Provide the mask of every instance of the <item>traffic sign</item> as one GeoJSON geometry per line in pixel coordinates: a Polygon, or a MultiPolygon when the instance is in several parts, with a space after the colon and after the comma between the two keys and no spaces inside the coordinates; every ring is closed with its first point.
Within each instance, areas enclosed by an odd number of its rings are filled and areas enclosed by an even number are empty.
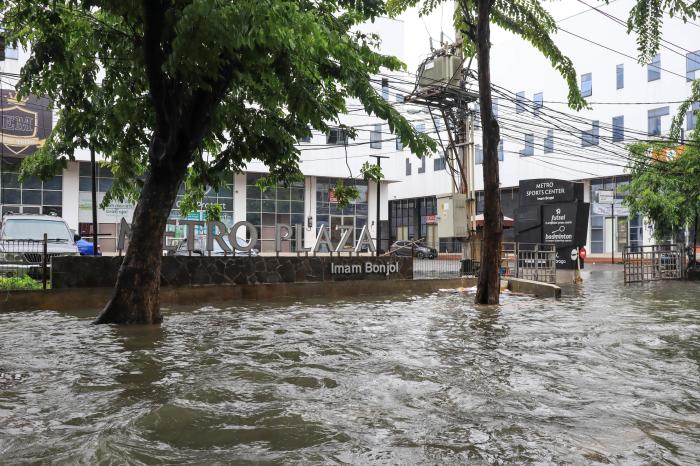
{"type": "Polygon", "coordinates": [[[580,247],[579,251],[579,255],[581,259],[585,259],[586,257],[587,252],[585,248],[586,247],[580,247]]]}

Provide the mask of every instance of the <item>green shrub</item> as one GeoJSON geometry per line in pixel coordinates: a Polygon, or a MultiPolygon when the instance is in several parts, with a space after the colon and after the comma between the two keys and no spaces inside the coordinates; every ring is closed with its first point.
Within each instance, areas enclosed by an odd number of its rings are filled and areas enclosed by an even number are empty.
{"type": "Polygon", "coordinates": [[[26,275],[21,276],[11,277],[0,277],[0,290],[34,289],[42,289],[42,283],[26,275]]]}

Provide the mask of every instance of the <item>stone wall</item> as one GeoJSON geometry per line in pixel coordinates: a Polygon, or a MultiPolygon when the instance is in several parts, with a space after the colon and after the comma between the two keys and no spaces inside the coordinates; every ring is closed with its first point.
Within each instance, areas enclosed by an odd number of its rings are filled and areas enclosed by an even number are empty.
{"type": "MultiPolygon", "coordinates": [[[[409,257],[331,257],[327,256],[257,257],[205,257],[165,256],[162,263],[161,278],[161,286],[178,287],[213,285],[236,285],[333,281],[413,279],[413,260],[409,257]],[[372,271],[367,272],[367,263],[372,264],[372,271]],[[386,270],[388,265],[393,265],[387,275],[386,270]],[[333,263],[335,274],[330,270],[333,263]],[[392,271],[395,267],[399,272],[392,271]]],[[[51,286],[55,289],[97,287],[112,287],[115,283],[119,266],[122,261],[122,257],[64,256],[52,257],[51,276],[51,286]]]]}

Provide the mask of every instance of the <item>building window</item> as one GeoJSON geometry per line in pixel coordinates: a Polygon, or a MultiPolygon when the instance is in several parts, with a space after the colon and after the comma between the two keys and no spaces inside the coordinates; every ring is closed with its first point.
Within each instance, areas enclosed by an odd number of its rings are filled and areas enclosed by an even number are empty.
{"type": "Polygon", "coordinates": [[[624,140],[624,116],[617,116],[612,118],[612,142],[619,142],[624,140]]]}
{"type": "Polygon", "coordinates": [[[483,164],[483,151],[480,145],[475,145],[475,163],[476,165],[481,164],[483,164]]]}
{"type": "Polygon", "coordinates": [[[310,128],[309,130],[309,134],[305,136],[303,136],[300,140],[300,142],[308,143],[311,142],[312,137],[311,130],[310,128]]]}
{"type": "Polygon", "coordinates": [[[344,180],[346,186],[353,186],[359,190],[359,198],[342,209],[339,208],[333,190],[337,182],[337,178],[328,178],[318,177],[316,181],[316,235],[323,224],[330,229],[331,238],[334,244],[337,244],[343,231],[336,227],[343,226],[354,228],[348,244],[350,246],[354,245],[363,227],[367,225],[368,211],[368,183],[363,180],[356,180],[352,179],[344,180]]]}
{"type": "Polygon", "coordinates": [[[420,174],[425,173],[426,167],[426,157],[424,156],[422,157],[420,157],[421,162],[421,166],[419,167],[417,172],[420,174]]]}
{"type": "Polygon", "coordinates": [[[28,177],[20,184],[19,177],[21,158],[4,156],[0,162],[0,196],[1,214],[3,215],[9,212],[18,213],[49,214],[53,213],[62,216],[62,198],[63,180],[61,174],[46,181],[33,177],[28,177]]]}
{"type": "Polygon", "coordinates": [[[381,149],[382,145],[382,124],[374,125],[374,129],[370,133],[370,148],[375,149],[381,149]]]}
{"type": "Polygon", "coordinates": [[[524,148],[520,152],[520,156],[534,156],[534,134],[530,133],[524,135],[524,148]]]}
{"type": "Polygon", "coordinates": [[[695,130],[697,123],[698,114],[700,111],[700,102],[695,102],[691,104],[691,109],[687,113],[687,130],[695,130]]]}
{"type": "Polygon", "coordinates": [[[426,131],[425,125],[424,123],[420,123],[415,126],[416,131],[420,133],[425,133],[426,131]]]}
{"type": "Polygon", "coordinates": [[[651,62],[647,67],[647,75],[648,81],[652,81],[659,80],[661,76],[660,74],[661,70],[660,68],[661,64],[660,57],[660,53],[657,53],[653,58],[651,62]]]}
{"type": "Polygon", "coordinates": [[[544,140],[543,147],[544,153],[552,153],[554,150],[553,129],[549,129],[547,132],[547,135],[544,140]]]}
{"type": "Polygon", "coordinates": [[[498,102],[498,98],[493,98],[492,103],[492,107],[493,117],[496,118],[498,117],[498,113],[499,107],[498,102]]]}
{"type": "Polygon", "coordinates": [[[582,147],[597,145],[599,144],[599,121],[593,121],[591,130],[582,131],[582,147]]]}
{"type": "Polygon", "coordinates": [[[498,149],[498,160],[500,161],[504,161],[504,143],[502,138],[499,142],[498,149]]]}
{"type": "Polygon", "coordinates": [[[441,117],[439,114],[435,114],[431,116],[435,130],[438,132],[442,131],[442,124],[443,122],[441,117]]]}
{"type": "Polygon", "coordinates": [[[382,89],[381,90],[382,98],[387,101],[389,100],[389,81],[387,78],[383,78],[381,82],[382,89]]]}
{"type": "Polygon", "coordinates": [[[588,73],[581,75],[581,86],[580,90],[583,97],[588,97],[592,95],[592,73],[588,73]]]}
{"type": "Polygon", "coordinates": [[[525,92],[520,92],[516,93],[516,113],[521,113],[525,111],[526,110],[525,103],[525,92]]]}
{"type": "Polygon", "coordinates": [[[330,128],[327,134],[327,139],[326,143],[330,145],[343,145],[347,144],[347,136],[342,128],[330,128]]]}
{"type": "Polygon", "coordinates": [[[399,138],[397,137],[395,140],[395,147],[396,151],[402,151],[403,149],[403,144],[399,138]]]}
{"type": "Polygon", "coordinates": [[[686,54],[686,75],[687,81],[691,81],[695,79],[695,72],[700,70],[700,50],[686,54]]]}
{"type": "Polygon", "coordinates": [[[446,169],[446,162],[445,155],[444,153],[439,157],[434,159],[434,171],[441,171],[446,169]]]}
{"type": "Polygon", "coordinates": [[[648,136],[656,136],[661,135],[661,117],[669,115],[669,106],[648,110],[648,136]]]}
{"type": "Polygon", "coordinates": [[[405,161],[405,174],[406,176],[410,176],[412,173],[412,164],[411,166],[410,158],[406,158],[405,161]]]}
{"type": "Polygon", "coordinates": [[[618,64],[616,67],[616,89],[623,89],[624,87],[624,64],[618,64]]]}
{"type": "Polygon", "coordinates": [[[538,93],[534,94],[533,100],[533,104],[534,114],[538,114],[543,105],[543,93],[539,92],[541,93],[538,93]]]}

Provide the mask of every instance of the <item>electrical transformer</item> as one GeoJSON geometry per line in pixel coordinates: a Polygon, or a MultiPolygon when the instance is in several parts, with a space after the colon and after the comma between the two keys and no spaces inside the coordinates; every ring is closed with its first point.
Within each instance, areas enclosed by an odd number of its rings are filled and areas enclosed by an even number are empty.
{"type": "Polygon", "coordinates": [[[462,238],[468,236],[467,201],[466,194],[455,193],[439,196],[437,196],[438,230],[438,236],[441,238],[462,238]]]}
{"type": "Polygon", "coordinates": [[[450,86],[459,87],[461,80],[461,69],[462,59],[454,55],[442,55],[433,58],[429,61],[425,62],[421,71],[418,83],[419,88],[424,89],[436,88],[434,86],[443,86],[449,83],[450,86]]]}

